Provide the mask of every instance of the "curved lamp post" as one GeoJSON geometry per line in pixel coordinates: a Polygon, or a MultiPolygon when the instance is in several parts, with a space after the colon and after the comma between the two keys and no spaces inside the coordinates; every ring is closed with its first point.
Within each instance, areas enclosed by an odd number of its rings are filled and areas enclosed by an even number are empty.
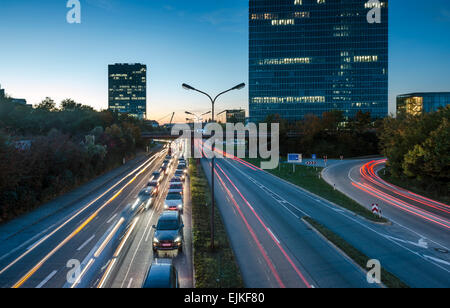
{"type": "MultiPolygon", "coordinates": [[[[183,89],[195,91],[207,96],[210,100],[212,105],[212,111],[207,113],[212,113],[212,122],[215,122],[215,104],[218,98],[224,94],[234,90],[240,90],[245,88],[246,84],[242,83],[234,87],[220,93],[213,99],[212,96],[207,93],[197,89],[187,84],[183,83],[182,85],[183,89]]],[[[211,197],[212,202],[211,211],[211,249],[214,250],[215,246],[214,241],[215,237],[214,234],[215,230],[214,225],[215,198],[215,188],[214,184],[215,180],[215,155],[213,155],[212,160],[212,173],[211,180],[212,178],[211,197]]],[[[211,149],[214,154],[214,142],[211,149]]],[[[188,114],[193,114],[185,112],[188,114]]]]}

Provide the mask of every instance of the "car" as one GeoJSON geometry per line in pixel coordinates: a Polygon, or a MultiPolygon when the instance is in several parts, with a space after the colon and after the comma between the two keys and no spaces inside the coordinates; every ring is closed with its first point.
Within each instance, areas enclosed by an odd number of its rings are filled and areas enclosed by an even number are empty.
{"type": "Polygon", "coordinates": [[[154,198],[155,194],[154,192],[154,188],[150,187],[146,187],[145,189],[141,190],[135,203],[133,207],[137,207],[138,205],[143,204],[146,211],[147,210],[152,206],[152,205],[155,199],[154,198]]]}
{"type": "Polygon", "coordinates": [[[155,171],[157,172],[153,172],[152,175],[152,180],[150,181],[156,181],[160,184],[162,182],[163,178],[160,171],[155,171]]]}
{"type": "Polygon", "coordinates": [[[174,211],[164,211],[161,215],[158,221],[158,224],[152,227],[155,229],[153,240],[153,250],[156,254],[159,251],[178,250],[180,253],[183,249],[184,239],[184,226],[180,212],[174,211]]]}
{"type": "Polygon", "coordinates": [[[177,176],[173,177],[170,181],[170,184],[180,184],[184,185],[184,184],[183,180],[179,177],[175,177],[177,176]]]}
{"type": "Polygon", "coordinates": [[[184,208],[183,195],[179,193],[169,193],[166,198],[164,204],[164,210],[172,211],[176,211],[183,212],[184,208]]]}
{"type": "Polygon", "coordinates": [[[184,180],[185,182],[186,174],[185,170],[179,170],[181,169],[177,170],[176,169],[175,176],[180,178],[183,182],[184,180]]]}
{"type": "Polygon", "coordinates": [[[158,195],[160,186],[160,184],[157,180],[153,180],[148,183],[147,188],[151,188],[152,196],[154,196],[158,195]]]}
{"type": "Polygon", "coordinates": [[[169,189],[169,194],[176,193],[182,194],[184,193],[183,184],[179,183],[171,183],[169,189]]]}
{"type": "Polygon", "coordinates": [[[178,273],[171,259],[156,259],[150,268],[147,274],[143,284],[142,288],[147,289],[162,289],[179,288],[179,282],[178,273]]]}

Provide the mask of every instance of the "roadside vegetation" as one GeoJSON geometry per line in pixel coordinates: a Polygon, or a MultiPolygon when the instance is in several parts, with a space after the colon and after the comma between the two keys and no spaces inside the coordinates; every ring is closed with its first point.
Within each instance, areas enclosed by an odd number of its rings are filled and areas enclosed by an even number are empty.
{"type": "MultiPolygon", "coordinates": [[[[364,254],[343,239],[341,237],[313,219],[308,217],[302,218],[306,221],[321,234],[328,240],[340,249],[344,253],[363,269],[366,269],[369,260],[373,259],[364,254]]],[[[409,286],[402,281],[397,277],[382,267],[381,272],[381,281],[386,287],[391,288],[409,288],[409,286]]]]}
{"type": "MultiPolygon", "coordinates": [[[[294,174],[292,165],[288,164],[280,164],[279,168],[267,171],[274,175],[294,184],[347,209],[369,220],[380,223],[385,223],[388,221],[374,214],[366,208],[342,193],[336,190],[324,180],[321,177],[322,168],[302,166],[296,166],[294,174]]],[[[261,160],[259,159],[247,159],[245,160],[259,167],[261,160]]]]}
{"type": "Polygon", "coordinates": [[[34,209],[40,205],[51,200],[60,195],[69,191],[101,174],[122,164],[124,158],[131,159],[141,150],[145,150],[146,146],[141,138],[141,130],[143,122],[125,115],[120,115],[107,111],[96,111],[90,107],[81,105],[69,99],[64,100],[58,108],[53,100],[47,98],[34,108],[13,103],[7,98],[1,98],[0,103],[0,224],[34,209]]]}
{"type": "Polygon", "coordinates": [[[215,211],[215,232],[216,237],[215,244],[216,249],[211,252],[210,228],[211,206],[210,189],[201,165],[197,165],[195,160],[191,158],[189,170],[191,186],[192,204],[193,235],[195,276],[196,288],[243,288],[244,286],[242,278],[232,250],[228,238],[219,210],[215,211]]]}
{"type": "Polygon", "coordinates": [[[381,124],[381,120],[374,121],[370,113],[358,112],[353,119],[346,120],[342,111],[333,110],[335,111],[326,112],[320,117],[311,114],[306,116],[302,121],[290,122],[282,118],[278,115],[271,115],[263,122],[268,123],[278,123],[280,126],[280,154],[285,157],[290,153],[301,153],[307,156],[316,154],[320,157],[327,156],[330,158],[338,158],[342,155],[345,157],[355,157],[373,155],[379,154],[377,131],[381,124]]]}
{"type": "Polygon", "coordinates": [[[407,116],[400,114],[396,119],[392,118],[385,119],[379,134],[381,151],[388,159],[385,180],[402,187],[444,202],[448,204],[450,199],[450,105],[436,112],[417,116],[407,116]]]}

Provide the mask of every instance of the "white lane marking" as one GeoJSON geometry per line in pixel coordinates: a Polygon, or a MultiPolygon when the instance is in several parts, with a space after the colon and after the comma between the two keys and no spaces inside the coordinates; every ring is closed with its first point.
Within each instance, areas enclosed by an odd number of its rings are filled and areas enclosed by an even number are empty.
{"type": "MultiPolygon", "coordinates": [[[[390,221],[404,229],[415,234],[422,239],[426,237],[414,230],[401,224],[397,221],[393,219],[390,215],[386,215],[386,216],[390,221]]],[[[358,184],[359,182],[356,181],[351,175],[356,168],[361,168],[361,165],[354,166],[356,167],[351,168],[348,174],[348,178],[353,182],[358,184]]],[[[450,248],[447,247],[443,244],[433,240],[429,239],[428,239],[431,243],[435,244],[447,250],[450,250],[450,248]]],[[[392,208],[390,205],[386,205],[386,207],[391,208],[392,208]]],[[[358,162],[359,165],[362,162],[358,162]]],[[[386,204],[388,203],[384,202],[382,203],[386,204]]]]}
{"type": "Polygon", "coordinates": [[[268,230],[273,237],[278,243],[278,244],[282,244],[281,243],[269,227],[268,230]]]}
{"type": "Polygon", "coordinates": [[[424,255],[424,257],[431,260],[439,263],[444,264],[448,266],[450,266],[450,263],[446,261],[436,258],[430,256],[424,255]]]}
{"type": "MultiPolygon", "coordinates": [[[[40,245],[46,241],[64,227],[77,217],[82,214],[85,210],[89,208],[109,192],[114,189],[128,178],[135,173],[137,174],[134,176],[137,177],[150,167],[153,162],[156,158],[152,157],[144,163],[124,177],[113,186],[96,198],[90,202],[82,208],[73,212],[75,214],[69,219],[59,226],[57,228],[34,245],[33,247],[22,254],[7,266],[0,270],[0,275],[7,271],[30,253],[40,245]],[[142,169],[140,172],[136,173],[140,169],[142,169]]],[[[98,212],[105,207],[109,203],[105,203],[104,205],[100,207],[97,211],[98,212]]],[[[125,184],[124,188],[128,186],[130,184],[125,184]]]]}
{"type": "MultiPolygon", "coordinates": [[[[344,212],[343,213],[337,212],[339,214],[356,223],[362,227],[374,233],[383,238],[385,238],[389,241],[402,248],[412,254],[417,256],[427,262],[441,269],[446,272],[450,273],[450,271],[447,269],[434,262],[430,259],[425,257],[419,253],[389,238],[385,237],[385,235],[375,230],[364,223],[363,223],[344,212]]],[[[296,190],[300,193],[305,197],[310,199],[314,201],[316,195],[296,185],[285,180],[275,176],[267,172],[266,174],[279,181],[286,184],[296,190]]],[[[326,200],[320,204],[329,209],[332,210],[336,207],[330,202],[326,200]]],[[[236,169],[249,178],[250,177],[229,162],[226,161],[236,169]]],[[[301,210],[296,207],[298,210],[301,210]]]]}
{"type": "Polygon", "coordinates": [[[95,235],[94,235],[90,238],[83,244],[76,250],[79,251],[80,251],[88,245],[95,237],[95,235]]]}
{"type": "Polygon", "coordinates": [[[49,275],[37,286],[35,287],[38,289],[42,288],[42,287],[56,275],[57,271],[56,270],[54,271],[49,275]]]}
{"type": "Polygon", "coordinates": [[[428,249],[428,243],[424,240],[426,239],[420,239],[417,244],[414,242],[401,239],[386,235],[385,236],[385,237],[391,239],[395,241],[398,241],[403,243],[410,244],[417,247],[425,249],[428,249]]]}
{"type": "Polygon", "coordinates": [[[128,284],[127,288],[130,289],[131,287],[132,281],[133,283],[133,278],[131,278],[128,284]]]}
{"type": "Polygon", "coordinates": [[[294,213],[291,209],[290,209],[284,204],[287,204],[291,206],[300,212],[309,217],[311,215],[309,215],[283,198],[266,187],[239,169],[227,160],[223,160],[226,162],[246,177],[252,182],[256,185],[260,187],[263,191],[271,197],[281,205],[292,215],[298,219],[300,219],[300,217],[294,213]]]}
{"type": "Polygon", "coordinates": [[[111,223],[118,214],[117,213],[113,215],[107,222],[107,224],[111,223]]]}

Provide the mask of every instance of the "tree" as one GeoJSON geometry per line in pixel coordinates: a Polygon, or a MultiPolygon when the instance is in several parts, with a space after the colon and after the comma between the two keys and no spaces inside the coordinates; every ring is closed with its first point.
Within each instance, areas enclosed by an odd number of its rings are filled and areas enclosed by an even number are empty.
{"type": "Polygon", "coordinates": [[[36,108],[40,110],[49,111],[47,112],[52,112],[57,110],[55,102],[50,97],[46,97],[36,108]]]}

